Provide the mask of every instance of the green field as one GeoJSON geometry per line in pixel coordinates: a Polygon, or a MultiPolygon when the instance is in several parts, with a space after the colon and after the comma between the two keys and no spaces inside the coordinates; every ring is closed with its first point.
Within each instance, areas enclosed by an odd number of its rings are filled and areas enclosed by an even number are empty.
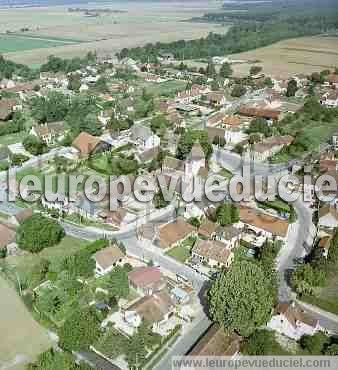
{"type": "Polygon", "coordinates": [[[1,334],[0,347],[0,369],[24,370],[26,362],[34,361],[38,354],[47,350],[52,344],[45,329],[40,326],[33,318],[19,297],[15,289],[10,286],[9,283],[0,276],[1,311],[0,322],[0,330],[1,334]]]}
{"type": "Polygon", "coordinates": [[[324,287],[317,288],[314,296],[304,296],[299,299],[303,300],[303,301],[318,307],[324,310],[332,313],[338,315],[338,279],[337,273],[332,273],[329,278],[324,287]]]}
{"type": "Polygon", "coordinates": [[[25,135],[25,133],[21,132],[17,133],[8,135],[0,136],[0,145],[9,145],[18,143],[22,142],[22,140],[25,135]]]}
{"type": "Polygon", "coordinates": [[[37,49],[44,48],[49,48],[53,47],[69,45],[81,42],[80,41],[70,40],[59,38],[51,38],[35,36],[24,35],[20,35],[14,34],[15,35],[0,34],[0,53],[16,52],[21,51],[37,49]]]}

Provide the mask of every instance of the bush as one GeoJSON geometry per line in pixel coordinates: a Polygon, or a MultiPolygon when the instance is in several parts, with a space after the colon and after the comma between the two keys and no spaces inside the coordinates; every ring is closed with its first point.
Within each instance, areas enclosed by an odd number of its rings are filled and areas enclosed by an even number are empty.
{"type": "Polygon", "coordinates": [[[46,150],[46,146],[41,140],[36,137],[32,135],[28,135],[23,141],[23,145],[25,149],[26,150],[33,155],[39,155],[43,154],[46,150]]]}
{"type": "Polygon", "coordinates": [[[45,248],[53,246],[59,243],[65,234],[63,228],[55,221],[38,214],[36,214],[24,221],[23,221],[18,230],[17,235],[17,240],[18,244],[21,249],[29,251],[33,253],[37,253],[45,248]]]}
{"type": "Polygon", "coordinates": [[[324,348],[329,341],[329,339],[325,334],[318,332],[312,336],[310,335],[304,335],[300,340],[300,344],[302,348],[308,351],[310,355],[321,355],[324,348]]]}
{"type": "Polygon", "coordinates": [[[0,259],[5,258],[6,258],[7,254],[7,249],[5,248],[1,248],[0,251],[0,259]]]}

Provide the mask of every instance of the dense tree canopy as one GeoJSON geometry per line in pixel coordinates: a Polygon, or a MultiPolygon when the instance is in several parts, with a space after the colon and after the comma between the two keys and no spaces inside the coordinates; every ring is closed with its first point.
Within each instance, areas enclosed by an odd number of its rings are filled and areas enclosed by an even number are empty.
{"type": "Polygon", "coordinates": [[[198,130],[186,130],[182,135],[179,140],[177,150],[177,157],[180,159],[186,159],[190,152],[192,148],[194,143],[199,142],[203,149],[205,155],[208,160],[212,154],[213,150],[208,138],[207,132],[198,130]]]}
{"type": "Polygon", "coordinates": [[[216,209],[216,220],[221,226],[225,226],[230,225],[239,221],[239,208],[230,203],[225,203],[221,205],[216,209]]]}
{"type": "Polygon", "coordinates": [[[270,317],[274,301],[273,297],[270,290],[270,283],[259,266],[254,263],[245,261],[233,263],[228,271],[223,271],[214,283],[209,292],[209,306],[211,318],[216,322],[231,330],[235,330],[243,336],[248,336],[253,333],[256,329],[267,322],[270,317]]]}
{"type": "Polygon", "coordinates": [[[37,137],[33,135],[29,135],[25,137],[22,143],[26,151],[27,151],[33,155],[40,155],[44,153],[47,149],[45,144],[37,137]]]}
{"type": "Polygon", "coordinates": [[[64,231],[62,227],[55,221],[45,217],[39,214],[36,214],[24,221],[23,221],[18,229],[17,234],[17,241],[20,248],[35,253],[40,252],[42,249],[56,245],[60,242],[64,235],[64,231]]]}
{"type": "Polygon", "coordinates": [[[233,72],[233,71],[230,64],[228,63],[223,63],[222,65],[219,73],[221,78],[227,78],[231,76],[233,72]]]}
{"type": "Polygon", "coordinates": [[[88,349],[91,344],[97,339],[100,333],[99,321],[97,317],[95,312],[91,309],[87,307],[82,307],[72,313],[70,317],[68,317],[58,332],[60,340],[60,346],[67,351],[88,349]]]}
{"type": "MultiPolygon", "coordinates": [[[[130,49],[125,48],[119,54],[119,58],[129,57],[146,62],[148,60],[156,59],[160,52],[168,52],[173,53],[176,59],[187,59],[208,58],[216,56],[232,54],[254,49],[265,46],[284,39],[308,35],[313,35],[323,33],[329,30],[338,28],[338,18],[335,11],[324,14],[319,14],[314,12],[310,14],[301,13],[296,15],[290,14],[286,17],[279,19],[264,18],[264,22],[260,21],[258,22],[254,17],[241,23],[235,22],[237,24],[231,27],[227,33],[221,34],[210,33],[207,37],[194,40],[181,40],[169,43],[163,43],[159,42],[155,44],[149,43],[143,47],[138,47],[130,49]]],[[[224,21],[224,15],[220,15],[214,14],[213,21],[217,16],[222,17],[219,21],[224,21]]],[[[226,17],[232,16],[232,12],[226,14],[226,17]]]]}

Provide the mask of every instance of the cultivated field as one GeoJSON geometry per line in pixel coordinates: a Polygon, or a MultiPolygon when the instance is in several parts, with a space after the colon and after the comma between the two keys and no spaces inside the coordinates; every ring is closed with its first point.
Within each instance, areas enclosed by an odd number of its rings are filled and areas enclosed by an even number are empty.
{"type": "Polygon", "coordinates": [[[186,3],[182,0],[177,2],[145,3],[126,2],[105,4],[104,8],[127,11],[123,13],[113,13],[103,14],[98,17],[87,17],[81,12],[70,12],[64,7],[37,8],[0,10],[0,16],[2,21],[0,25],[0,32],[4,33],[8,31],[19,33],[21,28],[29,28],[23,35],[41,37],[45,40],[78,40],[82,43],[49,47],[31,50],[27,47],[25,52],[21,47],[17,51],[2,49],[0,44],[0,53],[10,51],[5,56],[16,61],[32,64],[43,63],[50,54],[66,57],[82,55],[91,50],[95,50],[100,54],[110,54],[123,48],[143,45],[149,42],[165,41],[172,41],[180,39],[193,39],[207,35],[211,31],[226,32],[226,28],[217,25],[186,22],[184,20],[215,10],[218,6],[217,2],[190,1],[186,3]]]}
{"type": "Polygon", "coordinates": [[[78,42],[77,41],[56,39],[34,36],[24,35],[26,34],[20,35],[10,35],[2,34],[0,37],[0,49],[2,53],[23,51],[26,50],[30,50],[42,48],[48,48],[57,47],[65,45],[70,45],[78,42]]]}
{"type": "MultiPolygon", "coordinates": [[[[251,51],[233,55],[233,59],[237,59],[253,61],[261,61],[257,64],[263,66],[265,73],[270,74],[276,77],[288,77],[294,74],[301,73],[309,74],[316,71],[320,71],[338,66],[338,37],[331,37],[318,36],[314,37],[308,37],[293,39],[282,41],[267,47],[258,49],[251,51]]],[[[247,75],[252,64],[239,64],[234,66],[235,75],[242,76],[247,75]]]]}
{"type": "Polygon", "coordinates": [[[48,349],[51,345],[51,341],[48,336],[47,331],[40,326],[33,318],[13,288],[9,286],[7,282],[0,275],[0,294],[1,298],[0,309],[0,331],[1,335],[0,344],[0,370],[21,370],[25,368],[25,363],[29,362],[35,359],[38,354],[48,349]]]}

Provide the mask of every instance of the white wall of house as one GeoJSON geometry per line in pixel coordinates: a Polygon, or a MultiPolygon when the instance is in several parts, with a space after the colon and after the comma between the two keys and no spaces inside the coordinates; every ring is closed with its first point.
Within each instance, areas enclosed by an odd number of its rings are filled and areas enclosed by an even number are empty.
{"type": "Polygon", "coordinates": [[[330,228],[334,228],[338,226],[338,222],[336,218],[332,214],[328,213],[328,214],[319,218],[319,220],[318,225],[321,227],[330,228]]]}
{"type": "Polygon", "coordinates": [[[110,272],[118,265],[124,264],[123,263],[123,259],[122,259],[116,263],[111,264],[108,268],[105,268],[101,266],[98,262],[99,261],[94,261],[96,262],[95,273],[96,277],[98,277],[103,276],[110,272]]]}
{"type": "Polygon", "coordinates": [[[272,319],[268,322],[267,326],[271,329],[288,337],[295,340],[299,340],[303,335],[313,335],[320,330],[319,324],[315,328],[302,322],[298,321],[296,322],[296,326],[292,325],[283,314],[279,314],[272,317],[272,319]]]}

